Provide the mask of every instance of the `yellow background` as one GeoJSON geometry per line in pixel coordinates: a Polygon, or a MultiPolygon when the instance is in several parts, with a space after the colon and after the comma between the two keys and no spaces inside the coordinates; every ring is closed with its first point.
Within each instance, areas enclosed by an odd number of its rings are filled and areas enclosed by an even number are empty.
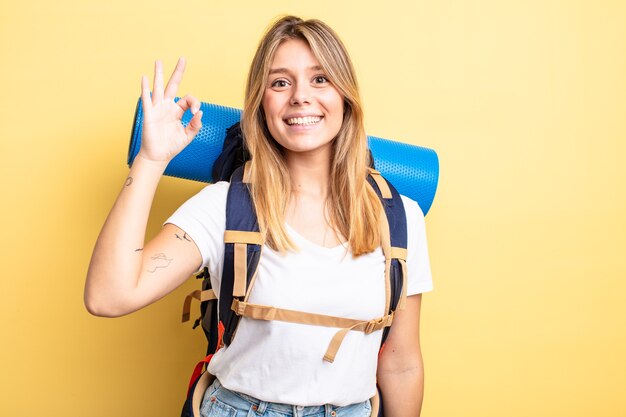
{"type": "MultiPolygon", "coordinates": [[[[94,241],[128,173],[125,161],[133,113],[143,73],[151,77],[154,59],[163,59],[168,77],[179,55],[187,56],[188,66],[179,94],[191,93],[205,101],[241,108],[245,75],[256,45],[269,21],[283,12],[320,18],[336,29],[347,45],[357,69],[365,102],[368,133],[434,148],[441,157],[440,187],[427,222],[435,291],[423,297],[423,340],[427,384],[422,416],[624,416],[626,384],[626,167],[626,3],[619,1],[445,1],[435,0],[374,2],[350,1],[131,1],[36,1],[0,3],[0,178],[1,183],[0,416],[178,416],[192,367],[205,349],[202,334],[178,323],[183,296],[198,284],[192,280],[164,300],[123,319],[92,318],[81,304],[84,280],[94,241]]],[[[164,219],[204,184],[164,177],[154,202],[148,233],[152,237],[164,219]]]]}

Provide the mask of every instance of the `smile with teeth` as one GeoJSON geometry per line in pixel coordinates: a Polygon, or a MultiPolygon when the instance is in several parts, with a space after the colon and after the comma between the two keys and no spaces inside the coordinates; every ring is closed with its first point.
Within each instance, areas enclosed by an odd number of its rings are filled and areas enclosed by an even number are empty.
{"type": "Polygon", "coordinates": [[[308,116],[304,117],[299,117],[289,118],[285,120],[287,124],[291,126],[296,125],[310,125],[315,124],[321,121],[322,117],[318,116],[308,116]]]}

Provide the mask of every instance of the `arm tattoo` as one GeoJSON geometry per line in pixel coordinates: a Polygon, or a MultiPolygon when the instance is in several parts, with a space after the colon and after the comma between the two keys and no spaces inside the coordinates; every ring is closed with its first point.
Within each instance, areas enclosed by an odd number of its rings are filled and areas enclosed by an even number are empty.
{"type": "Polygon", "coordinates": [[[136,251],[134,252],[138,252],[143,251],[143,248],[139,248],[134,250],[136,251]]]}
{"type": "Polygon", "coordinates": [[[191,241],[187,236],[186,231],[182,237],[179,235],[175,233],[176,238],[178,238],[180,240],[185,240],[190,242],[191,241]]]}
{"type": "Polygon", "coordinates": [[[158,269],[160,268],[164,268],[168,267],[173,260],[173,258],[167,258],[167,256],[163,253],[159,253],[152,256],[151,255],[151,260],[155,261],[153,266],[152,264],[152,269],[147,271],[153,273],[158,269]]]}
{"type": "Polygon", "coordinates": [[[129,176],[130,177],[127,177],[126,181],[125,186],[130,186],[132,184],[133,180],[133,178],[129,176]]]}

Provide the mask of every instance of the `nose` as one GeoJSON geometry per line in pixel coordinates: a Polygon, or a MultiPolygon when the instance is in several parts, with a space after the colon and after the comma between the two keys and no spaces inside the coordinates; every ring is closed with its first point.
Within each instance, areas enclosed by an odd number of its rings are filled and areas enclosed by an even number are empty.
{"type": "Polygon", "coordinates": [[[294,105],[310,104],[312,99],[311,94],[311,87],[307,85],[307,83],[299,82],[294,85],[292,91],[292,95],[290,101],[291,104],[294,105]]]}

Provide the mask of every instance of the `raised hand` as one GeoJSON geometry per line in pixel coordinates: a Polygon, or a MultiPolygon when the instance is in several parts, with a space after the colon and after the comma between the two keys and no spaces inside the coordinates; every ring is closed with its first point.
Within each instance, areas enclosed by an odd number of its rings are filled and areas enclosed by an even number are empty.
{"type": "Polygon", "coordinates": [[[185,57],[180,57],[174,71],[164,90],[162,64],[160,60],[155,61],[154,83],[152,97],[150,95],[149,82],[147,76],[143,75],[141,81],[141,96],[144,115],[141,146],[138,156],[153,162],[167,163],[188,145],[199,131],[202,125],[201,121],[202,113],[199,100],[188,94],[177,102],[173,101],[182,78],[186,64],[185,57]],[[181,119],[186,109],[191,109],[193,116],[187,127],[183,127],[181,119]]]}

